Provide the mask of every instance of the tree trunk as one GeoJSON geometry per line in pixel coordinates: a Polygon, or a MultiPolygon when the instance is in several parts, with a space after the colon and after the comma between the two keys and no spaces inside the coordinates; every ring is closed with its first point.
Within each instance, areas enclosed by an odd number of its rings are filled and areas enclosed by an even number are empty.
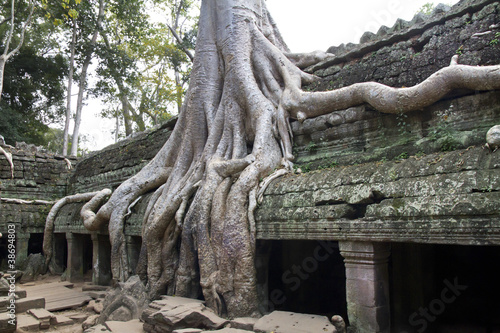
{"type": "Polygon", "coordinates": [[[69,129],[71,117],[71,98],[74,69],[75,46],[76,42],[76,23],[73,19],[73,27],[70,56],[70,64],[68,77],[67,96],[67,104],[65,124],[63,136],[63,146],[62,155],[66,156],[68,151],[69,135],[69,129]]]}
{"type": "Polygon", "coordinates": [[[87,73],[94,51],[93,49],[96,43],[100,28],[104,15],[104,0],[99,0],[99,10],[95,30],[92,38],[90,42],[90,48],[84,60],[80,77],[79,90],[77,101],[77,106],[75,116],[75,121],[72,139],[71,155],[76,157],[77,153],[79,136],[79,130],[81,122],[81,118],[83,107],[83,98],[84,92],[86,88],[87,78],[87,73]]]}
{"type": "MultiPolygon", "coordinates": [[[[149,164],[115,190],[109,201],[98,211],[94,224],[99,225],[109,221],[109,232],[112,249],[112,273],[115,280],[124,281],[130,276],[123,228],[128,207],[143,193],[154,191],[145,213],[142,232],[143,243],[137,271],[146,284],[152,299],[164,294],[192,297],[199,297],[200,285],[206,304],[220,313],[231,317],[255,315],[259,313],[254,261],[255,249],[255,223],[253,215],[259,193],[265,189],[259,187],[259,180],[283,174],[285,170],[272,171],[282,166],[289,171],[293,157],[288,117],[302,118],[332,111],[337,106],[347,107],[344,101],[355,95],[351,102],[355,105],[367,101],[351,90],[342,92],[306,93],[300,89],[303,82],[310,82],[314,78],[297,68],[325,58],[323,53],[298,57],[290,54],[266,9],[264,0],[203,0],[195,56],[189,88],[176,125],[168,141],[149,164]],[[314,105],[316,110],[304,105],[303,99],[314,105]]],[[[487,74],[481,76],[481,87],[500,88],[499,66],[489,66],[487,74]]],[[[374,86],[369,83],[355,88],[365,92],[374,86]]],[[[423,96],[427,105],[436,102],[423,96]]],[[[398,110],[405,111],[405,106],[397,104],[398,110]]],[[[461,85],[453,82],[452,87],[457,88],[461,85]]]]}

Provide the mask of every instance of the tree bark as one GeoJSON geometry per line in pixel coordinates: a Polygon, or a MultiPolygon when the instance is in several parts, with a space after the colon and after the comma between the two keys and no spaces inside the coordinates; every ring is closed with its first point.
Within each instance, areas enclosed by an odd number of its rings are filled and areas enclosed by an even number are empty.
{"type": "MultiPolygon", "coordinates": [[[[324,58],[324,53],[315,53],[301,56],[290,54],[262,0],[203,0],[195,55],[189,88],[176,125],[168,141],[149,164],[115,190],[110,199],[98,212],[95,219],[98,224],[107,222],[112,246],[112,272],[115,280],[123,281],[130,277],[124,232],[124,224],[128,207],[142,194],[153,191],[144,216],[142,233],[143,243],[137,272],[145,282],[152,299],[162,294],[197,297],[201,288],[206,304],[219,313],[233,317],[259,314],[254,260],[255,252],[255,223],[253,215],[258,195],[264,191],[267,180],[291,170],[292,162],[292,141],[289,117],[304,118],[332,111],[337,107],[366,102],[365,98],[351,98],[356,88],[340,92],[306,93],[301,90],[302,82],[311,82],[315,78],[301,71],[299,67],[324,58]],[[352,101],[336,103],[337,99],[352,101]],[[258,183],[263,178],[262,187],[258,183]]],[[[498,88],[498,65],[481,68],[481,80],[486,80],[491,85],[480,83],[480,87],[498,88]]],[[[422,103],[412,103],[409,109],[434,103],[440,94],[434,94],[422,103]]],[[[451,89],[460,87],[461,78],[446,74],[445,80],[452,79],[451,89]]],[[[361,89],[368,94],[373,84],[365,84],[361,89]]],[[[404,105],[400,103],[395,108],[405,111],[404,105]]],[[[439,85],[446,82],[432,79],[439,85]]]]}
{"type": "Polygon", "coordinates": [[[83,107],[83,98],[84,92],[86,88],[88,68],[92,59],[92,56],[94,52],[94,47],[96,43],[100,28],[104,15],[104,0],[99,0],[99,10],[95,30],[89,45],[90,48],[85,57],[82,67],[80,78],[79,87],[79,91],[77,99],[77,106],[75,116],[75,121],[72,139],[71,156],[76,156],[77,155],[79,136],[79,131],[81,122],[81,118],[83,107]]]}
{"type": "Polygon", "coordinates": [[[75,46],[76,42],[76,23],[73,19],[73,23],[72,40],[70,46],[71,49],[70,54],[70,64],[68,77],[67,96],[67,104],[65,124],[63,135],[63,146],[62,155],[66,156],[68,151],[69,137],[69,129],[71,117],[71,98],[74,69],[75,46]]]}

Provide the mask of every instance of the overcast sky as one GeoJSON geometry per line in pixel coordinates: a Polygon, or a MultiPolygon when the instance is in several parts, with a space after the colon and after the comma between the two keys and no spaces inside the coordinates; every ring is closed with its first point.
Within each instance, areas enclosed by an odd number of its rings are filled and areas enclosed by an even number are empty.
{"type": "MultiPolygon", "coordinates": [[[[416,12],[425,4],[432,1],[426,0],[321,0],[266,0],[268,9],[276,22],[283,37],[292,52],[310,52],[316,50],[326,51],[329,47],[349,42],[358,43],[362,34],[367,31],[377,32],[381,25],[385,25],[391,27],[399,17],[410,21],[416,12]]],[[[100,119],[88,113],[94,113],[98,114],[100,106],[94,101],[89,101],[89,106],[85,108],[82,123],[81,130],[91,141],[85,145],[91,150],[98,150],[114,142],[113,136],[110,129],[114,127],[114,120],[100,119]]],[[[458,0],[447,0],[447,4],[456,4],[458,0]]]]}

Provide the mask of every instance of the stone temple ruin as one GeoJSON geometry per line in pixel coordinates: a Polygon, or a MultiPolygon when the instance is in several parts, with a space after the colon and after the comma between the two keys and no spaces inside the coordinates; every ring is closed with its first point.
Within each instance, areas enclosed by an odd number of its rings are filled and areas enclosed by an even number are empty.
{"type": "MultiPolygon", "coordinates": [[[[500,290],[497,265],[500,255],[500,154],[485,146],[487,130],[500,123],[500,91],[455,91],[452,95],[422,110],[400,115],[381,114],[364,105],[292,124],[297,173],[274,180],[265,192],[263,201],[256,211],[257,249],[256,264],[264,311],[280,310],[329,316],[341,315],[353,332],[463,332],[500,332],[500,290]]],[[[344,45],[328,50],[336,55],[306,70],[322,78],[320,83],[307,87],[314,91],[330,90],[360,82],[375,81],[395,87],[415,85],[448,64],[454,55],[459,55],[459,63],[471,65],[495,65],[500,63],[500,2],[487,0],[463,0],[451,8],[439,5],[431,16],[418,15],[410,22],[398,20],[393,28],[382,27],[377,34],[365,34],[358,45],[344,45]]],[[[167,139],[177,120],[173,119],[159,127],[136,135],[78,160],[71,160],[75,167],[71,170],[62,156],[1,146],[13,156],[14,178],[8,161],[0,154],[0,232],[7,235],[7,224],[16,224],[17,260],[20,266],[30,254],[41,253],[45,219],[52,204],[34,200],[54,201],[71,194],[112,189],[137,172],[153,157],[167,139]]],[[[83,203],[68,203],[56,216],[54,246],[55,270],[65,274],[67,280],[75,281],[91,275],[94,284],[111,284],[110,245],[107,230],[91,233],[84,228],[79,213],[83,203]]],[[[135,268],[141,246],[141,222],[150,195],[144,195],[130,210],[125,227],[129,265],[135,268]]],[[[1,269],[5,269],[6,237],[0,239],[1,269]]],[[[154,321],[148,321],[144,329],[153,327],[154,321]]]]}

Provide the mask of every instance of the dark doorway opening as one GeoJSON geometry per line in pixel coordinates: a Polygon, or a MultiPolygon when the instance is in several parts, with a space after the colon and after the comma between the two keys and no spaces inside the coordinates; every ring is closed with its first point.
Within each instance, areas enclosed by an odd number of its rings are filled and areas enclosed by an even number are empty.
{"type": "Polygon", "coordinates": [[[31,233],[28,242],[28,255],[30,254],[34,254],[43,253],[43,233],[31,233]]]}
{"type": "Polygon", "coordinates": [[[500,262],[500,246],[473,246],[410,244],[395,243],[392,246],[391,266],[391,307],[393,327],[394,332],[406,331],[411,332],[495,332],[500,330],[500,302],[500,286],[498,282],[498,262],[500,262]]]}
{"type": "Polygon", "coordinates": [[[340,315],[347,321],[346,287],[345,267],[337,242],[325,241],[285,240],[281,241],[271,241],[268,265],[268,311],[279,310],[321,315],[331,318],[332,315],[340,315]]]}
{"type": "Polygon", "coordinates": [[[53,243],[54,241],[54,255],[53,259],[55,263],[54,269],[56,269],[57,273],[63,273],[67,266],[68,254],[68,250],[66,238],[66,233],[55,233],[53,243]]]}

